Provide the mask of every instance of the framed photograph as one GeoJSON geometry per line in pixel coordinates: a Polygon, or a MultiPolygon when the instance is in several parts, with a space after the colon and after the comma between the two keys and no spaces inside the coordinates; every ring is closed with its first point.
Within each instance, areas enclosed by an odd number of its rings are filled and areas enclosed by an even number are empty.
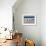
{"type": "Polygon", "coordinates": [[[23,15],[22,18],[22,24],[25,25],[36,25],[36,16],[34,15],[23,15]]]}

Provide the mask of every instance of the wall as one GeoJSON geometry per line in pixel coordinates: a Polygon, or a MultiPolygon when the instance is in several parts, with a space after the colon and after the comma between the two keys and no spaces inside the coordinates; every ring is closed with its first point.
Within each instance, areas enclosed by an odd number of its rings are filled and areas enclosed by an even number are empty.
{"type": "MultiPolygon", "coordinates": [[[[23,34],[23,36],[26,40],[26,38],[29,39],[34,40],[36,44],[36,46],[41,46],[41,0],[23,0],[23,2],[21,2],[21,4],[16,8],[17,7],[13,7],[14,17],[14,19],[15,23],[14,21],[15,27],[15,29],[19,31],[17,32],[22,32],[23,34]],[[22,24],[22,15],[24,14],[36,14],[37,18],[37,24],[32,26],[30,25],[31,26],[27,25],[29,26],[25,25],[27,26],[23,25],[22,24]]],[[[16,6],[15,4],[14,6],[16,6]]]]}
{"type": "Polygon", "coordinates": [[[42,0],[41,3],[41,37],[42,39],[41,38],[42,42],[42,46],[46,46],[46,0],[42,0]]]}
{"type": "Polygon", "coordinates": [[[10,29],[12,29],[12,8],[13,4],[17,1],[15,0],[0,0],[0,27],[6,27],[10,29]]]}

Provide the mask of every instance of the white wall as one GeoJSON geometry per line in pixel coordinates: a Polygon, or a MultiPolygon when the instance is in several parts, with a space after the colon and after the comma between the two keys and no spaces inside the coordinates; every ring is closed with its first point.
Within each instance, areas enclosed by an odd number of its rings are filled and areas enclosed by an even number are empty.
{"type": "Polygon", "coordinates": [[[6,27],[10,29],[12,28],[12,7],[16,1],[17,0],[0,0],[0,27],[6,27]]]}
{"type": "Polygon", "coordinates": [[[46,46],[46,0],[23,0],[23,1],[16,9],[16,5],[14,5],[13,9],[14,15],[15,19],[14,17],[15,21],[14,24],[15,22],[15,30],[16,28],[19,32],[23,32],[24,35],[22,35],[26,38],[27,37],[29,39],[31,39],[35,41],[36,46],[46,46]],[[27,14],[31,14],[29,13],[34,14],[35,13],[37,17],[37,24],[34,26],[26,26],[22,25],[22,15],[26,13],[27,14]],[[27,34],[28,34],[28,35],[27,36],[27,34]]]}
{"type": "MultiPolygon", "coordinates": [[[[40,35],[41,31],[41,19],[40,21],[41,15],[41,1],[39,0],[23,0],[23,1],[17,8],[15,7],[13,8],[14,12],[14,17],[15,21],[14,24],[15,22],[15,27],[18,31],[23,33],[24,38],[28,37],[26,38],[31,39],[35,41],[36,45],[37,46],[41,46],[41,33],[40,35]],[[37,18],[37,24],[33,26],[29,25],[31,26],[26,26],[22,25],[22,15],[24,14],[36,14],[37,18]]],[[[14,6],[16,6],[15,4],[14,6]]]]}
{"type": "Polygon", "coordinates": [[[41,34],[42,42],[42,46],[46,46],[46,0],[42,0],[41,3],[41,34]]]}

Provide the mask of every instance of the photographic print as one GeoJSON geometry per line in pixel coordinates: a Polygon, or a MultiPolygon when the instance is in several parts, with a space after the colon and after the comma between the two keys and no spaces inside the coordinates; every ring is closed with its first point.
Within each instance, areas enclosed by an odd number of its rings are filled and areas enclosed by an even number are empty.
{"type": "Polygon", "coordinates": [[[24,15],[22,21],[23,25],[36,25],[36,16],[30,15],[24,15]]]}

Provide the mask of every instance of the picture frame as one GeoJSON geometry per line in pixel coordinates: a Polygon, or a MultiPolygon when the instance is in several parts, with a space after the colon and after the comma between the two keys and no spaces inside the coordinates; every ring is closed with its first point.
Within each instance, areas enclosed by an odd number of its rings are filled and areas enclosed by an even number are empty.
{"type": "Polygon", "coordinates": [[[25,25],[36,25],[36,15],[32,14],[24,14],[22,17],[22,24],[25,25]]]}

